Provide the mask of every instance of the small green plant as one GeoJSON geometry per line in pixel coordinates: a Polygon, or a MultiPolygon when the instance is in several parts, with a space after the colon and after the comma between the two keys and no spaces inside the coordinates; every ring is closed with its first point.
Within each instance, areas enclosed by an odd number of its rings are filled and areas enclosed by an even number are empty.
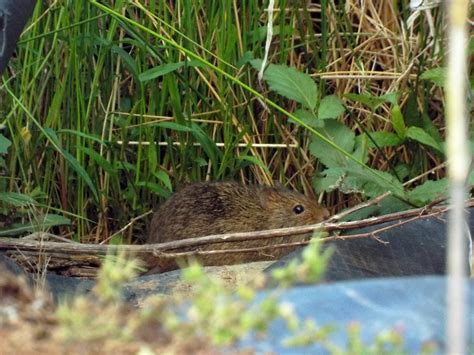
{"type": "Polygon", "coordinates": [[[310,284],[319,281],[323,275],[327,264],[332,254],[333,250],[332,248],[328,248],[321,253],[321,238],[328,233],[315,232],[308,246],[303,249],[301,260],[294,259],[286,266],[273,271],[272,276],[278,283],[282,287],[287,287],[299,282],[307,283],[310,284]]]}
{"type": "Polygon", "coordinates": [[[123,284],[138,275],[139,265],[137,260],[127,258],[125,254],[119,254],[115,256],[109,254],[104,260],[98,274],[96,284],[93,290],[93,296],[78,296],[71,300],[63,300],[59,306],[56,313],[59,324],[58,331],[58,336],[64,343],[74,343],[103,341],[109,338],[124,342],[132,341],[135,337],[134,333],[139,323],[129,307],[120,300],[121,292],[123,284]]]}
{"type": "MultiPolygon", "coordinates": [[[[395,148],[416,143],[444,158],[443,142],[438,131],[429,118],[425,117],[408,126],[400,107],[397,93],[389,93],[379,96],[374,96],[369,93],[359,94],[345,94],[346,98],[367,107],[371,114],[367,119],[369,127],[376,111],[383,104],[391,105],[391,122],[394,132],[384,131],[372,131],[357,120],[361,133],[357,133],[336,119],[346,112],[343,102],[334,95],[321,97],[316,84],[310,76],[285,65],[271,65],[266,68],[263,78],[268,84],[270,89],[287,98],[295,101],[302,106],[293,113],[299,120],[289,120],[318,131],[318,135],[312,134],[309,151],[326,168],[314,177],[314,187],[317,192],[329,192],[337,189],[345,193],[359,193],[369,198],[376,197],[390,190],[394,196],[382,201],[379,212],[387,213],[405,209],[410,206],[421,206],[437,198],[445,196],[448,188],[447,179],[429,180],[408,191],[402,184],[411,172],[407,165],[394,156],[396,165],[385,155],[383,149],[388,147],[395,148]],[[386,160],[391,171],[381,171],[368,167],[369,159],[369,149],[377,149],[386,160]],[[337,150],[320,136],[336,144],[341,150],[337,150]]],[[[249,61],[254,68],[260,68],[262,61],[258,59],[249,61]]],[[[474,183],[474,174],[470,178],[474,183]]],[[[433,78],[426,74],[425,78],[433,78]]]]}
{"type": "MultiPolygon", "coordinates": [[[[377,335],[371,345],[361,341],[360,326],[356,323],[350,324],[347,329],[348,342],[345,348],[332,343],[330,336],[338,329],[329,324],[321,326],[311,319],[299,319],[291,303],[279,301],[279,296],[292,280],[318,281],[325,267],[331,251],[320,252],[319,242],[312,242],[304,251],[301,265],[292,264],[274,274],[283,284],[262,294],[257,293],[265,283],[264,275],[257,275],[251,284],[239,285],[236,290],[231,290],[218,279],[210,278],[201,265],[194,263],[182,270],[183,281],[193,285],[193,291],[188,295],[153,295],[142,301],[139,309],[130,308],[120,296],[123,283],[134,277],[138,270],[138,263],[122,254],[105,258],[92,294],[88,296],[79,296],[71,300],[63,300],[56,312],[58,322],[57,337],[63,344],[101,344],[101,349],[140,344],[140,348],[145,349],[149,344],[154,349],[169,349],[190,344],[194,346],[214,346],[229,349],[240,340],[249,337],[261,338],[266,335],[270,324],[277,319],[284,320],[289,336],[281,341],[289,348],[316,344],[333,354],[357,353],[378,354],[404,353],[403,335],[395,330],[384,331],[377,335]],[[145,339],[153,339],[148,344],[145,339]]],[[[428,354],[434,348],[427,346],[421,350],[428,354]]]]}
{"type": "Polygon", "coordinates": [[[29,195],[15,192],[0,192],[0,210],[4,220],[2,228],[0,228],[0,236],[13,236],[26,233],[40,232],[44,232],[52,227],[64,225],[70,225],[71,221],[63,215],[49,212],[50,210],[57,211],[57,210],[46,205],[47,201],[47,196],[38,189],[34,189],[29,195]]]}

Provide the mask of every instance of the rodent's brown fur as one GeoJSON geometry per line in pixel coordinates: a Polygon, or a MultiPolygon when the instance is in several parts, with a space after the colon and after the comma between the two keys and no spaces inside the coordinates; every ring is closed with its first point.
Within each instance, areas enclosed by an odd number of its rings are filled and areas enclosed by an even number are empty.
{"type": "MultiPolygon", "coordinates": [[[[160,243],[209,235],[239,232],[244,232],[287,227],[317,223],[328,217],[328,211],[313,200],[301,194],[282,187],[269,187],[257,185],[245,185],[235,182],[207,182],[192,184],[173,194],[155,213],[152,219],[148,234],[147,243],[160,243]],[[300,204],[305,210],[298,214],[293,209],[300,204]]],[[[291,237],[283,237],[231,243],[218,243],[198,248],[202,250],[247,248],[279,244],[292,241],[291,237]]],[[[264,255],[257,253],[252,256],[236,253],[220,256],[223,260],[217,264],[232,264],[252,260],[278,258],[292,250],[277,248],[271,251],[266,250],[264,255]]]]}

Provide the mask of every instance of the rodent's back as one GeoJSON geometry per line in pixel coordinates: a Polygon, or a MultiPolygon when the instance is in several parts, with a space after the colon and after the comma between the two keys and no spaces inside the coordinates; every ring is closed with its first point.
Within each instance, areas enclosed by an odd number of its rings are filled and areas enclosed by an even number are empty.
{"type": "MultiPolygon", "coordinates": [[[[155,213],[152,220],[147,241],[149,243],[159,243],[208,235],[238,232],[245,232],[310,224],[319,222],[329,215],[326,210],[314,201],[301,194],[282,187],[268,187],[256,185],[243,185],[236,182],[209,182],[192,184],[173,194],[155,213]]],[[[267,241],[272,242],[273,238],[267,241]]]]}

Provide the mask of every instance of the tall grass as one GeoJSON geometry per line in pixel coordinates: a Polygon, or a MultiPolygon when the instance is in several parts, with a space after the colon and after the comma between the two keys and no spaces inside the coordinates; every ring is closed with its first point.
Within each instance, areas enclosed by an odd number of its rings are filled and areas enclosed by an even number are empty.
{"type": "MultiPolygon", "coordinates": [[[[208,61],[221,70],[260,91],[291,112],[296,108],[295,104],[261,87],[256,80],[256,71],[245,64],[248,58],[263,58],[267,12],[260,1],[239,1],[184,0],[176,1],[110,1],[106,5],[130,19],[176,43],[171,46],[135,25],[118,21],[88,1],[50,1],[38,2],[31,22],[22,35],[16,54],[3,77],[0,104],[6,136],[13,142],[6,156],[1,191],[17,192],[31,196],[43,206],[50,206],[72,220],[73,226],[62,228],[61,233],[72,231],[77,240],[92,242],[104,241],[135,217],[143,215],[178,186],[192,180],[237,179],[266,184],[277,178],[298,190],[313,194],[311,179],[321,168],[308,152],[309,139],[305,131],[292,124],[281,114],[264,106],[250,93],[220,72],[188,59],[176,46],[183,47],[208,61]],[[252,146],[248,143],[284,143],[291,147],[252,146]],[[148,71],[156,67],[165,75],[148,71]],[[247,143],[248,147],[238,147],[238,143],[247,143]]],[[[276,1],[274,38],[269,59],[271,63],[285,63],[313,76],[323,94],[370,93],[377,96],[396,91],[407,122],[421,126],[428,124],[443,135],[443,92],[430,82],[419,79],[419,73],[442,64],[443,21],[438,9],[422,12],[412,27],[408,27],[408,1],[396,2],[372,0],[362,2],[348,1],[284,1],[276,1]],[[427,16],[433,16],[434,27],[430,27],[427,16]]],[[[371,149],[370,166],[389,171],[389,164],[401,163],[406,168],[402,178],[409,179],[438,165],[441,158],[418,144],[408,143],[380,151],[371,149]]],[[[348,110],[341,120],[355,130],[392,131],[389,106],[384,104],[373,111],[360,103],[345,99],[348,110]]],[[[361,196],[331,193],[324,196],[325,203],[336,210],[357,202],[361,196]]],[[[123,236],[123,242],[130,242],[144,233],[146,217],[132,224],[123,236]]],[[[4,211],[9,221],[29,223],[28,209],[12,210],[5,204],[4,211]]],[[[439,170],[434,173],[442,177],[445,171],[439,170]]]]}

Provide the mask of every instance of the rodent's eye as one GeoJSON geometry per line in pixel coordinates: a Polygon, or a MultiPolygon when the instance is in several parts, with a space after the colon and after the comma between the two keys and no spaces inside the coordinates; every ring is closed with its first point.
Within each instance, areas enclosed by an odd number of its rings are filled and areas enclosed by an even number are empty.
{"type": "Polygon", "coordinates": [[[304,210],[304,206],[297,204],[299,205],[294,206],[293,211],[296,214],[302,214],[300,213],[304,212],[305,208],[304,210]]]}

